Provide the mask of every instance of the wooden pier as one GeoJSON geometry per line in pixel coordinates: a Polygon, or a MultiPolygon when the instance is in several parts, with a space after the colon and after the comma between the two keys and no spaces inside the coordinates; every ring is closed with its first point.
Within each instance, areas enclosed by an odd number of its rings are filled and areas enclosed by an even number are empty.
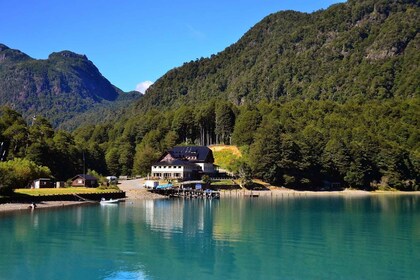
{"type": "Polygon", "coordinates": [[[212,199],[219,199],[220,197],[220,192],[207,189],[207,190],[184,189],[175,188],[171,188],[167,189],[153,189],[149,191],[151,192],[167,196],[171,198],[193,198],[212,199]]]}

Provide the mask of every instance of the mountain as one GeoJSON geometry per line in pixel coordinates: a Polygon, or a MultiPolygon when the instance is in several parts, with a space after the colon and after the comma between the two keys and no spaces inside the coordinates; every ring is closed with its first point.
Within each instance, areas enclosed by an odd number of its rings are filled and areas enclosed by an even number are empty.
{"type": "Polygon", "coordinates": [[[419,79],[420,71],[418,64],[420,60],[420,38],[418,34],[420,18],[419,1],[409,0],[390,1],[386,0],[350,0],[310,14],[291,11],[283,11],[268,16],[252,28],[237,42],[216,55],[187,63],[180,67],[171,70],[152,85],[143,100],[139,101],[137,105],[138,110],[154,107],[176,107],[182,104],[195,104],[214,98],[228,100],[236,105],[263,100],[274,101],[296,99],[329,100],[344,102],[351,99],[364,100],[398,98],[409,98],[420,95],[419,79]]]}
{"type": "MultiPolygon", "coordinates": [[[[122,99],[126,102],[127,98],[123,92],[111,84],[99,71],[96,67],[85,55],[81,55],[68,51],[53,53],[45,60],[34,59],[18,50],[11,49],[0,43],[0,105],[6,105],[21,113],[27,120],[35,115],[41,115],[49,119],[56,128],[64,122],[68,122],[73,118],[90,110],[109,106],[122,99]]],[[[130,95],[129,99],[134,99],[139,96],[130,95]]]]}
{"type": "Polygon", "coordinates": [[[60,122],[59,128],[69,131],[73,131],[81,126],[92,125],[104,123],[114,123],[116,119],[122,118],[130,112],[129,108],[130,108],[133,102],[140,99],[143,95],[135,91],[119,94],[118,98],[113,101],[109,101],[105,100],[95,105],[90,109],[82,113],[76,115],[69,119],[65,120],[61,123],[60,122]]]}
{"type": "MultiPolygon", "coordinates": [[[[143,97],[134,102],[135,96],[120,94],[113,102],[114,95],[88,95],[81,86],[86,81],[96,81],[92,77],[84,79],[80,72],[100,74],[85,57],[66,52],[57,54],[45,61],[37,61],[18,51],[1,46],[0,61],[1,84],[10,84],[19,77],[25,85],[37,84],[39,77],[57,82],[65,101],[76,100],[82,104],[88,100],[91,109],[59,124],[69,129],[76,128],[71,135],[62,131],[54,132],[44,119],[38,118],[28,126],[14,110],[0,108],[0,152],[6,159],[25,158],[50,169],[56,178],[69,178],[81,165],[82,154],[88,168],[102,174],[125,175],[148,175],[151,165],[166,150],[181,144],[195,145],[232,144],[239,146],[243,157],[232,162],[230,168],[244,179],[257,178],[274,185],[313,190],[348,187],[366,189],[383,189],[420,190],[420,129],[418,123],[420,118],[419,51],[419,1],[352,0],[311,14],[287,11],[270,15],[257,24],[236,43],[217,55],[185,64],[170,71],[156,82],[143,97]],[[63,73],[62,77],[73,77],[77,91],[61,90],[62,86],[69,78],[54,79],[53,73],[63,73]],[[92,67],[91,71],[76,71],[82,64],[84,69],[92,67]]],[[[41,96],[52,96],[55,88],[46,83],[45,87],[30,89],[41,96]]],[[[34,94],[27,97],[33,103],[42,101],[34,94]]],[[[20,97],[18,89],[10,88],[11,92],[20,97]]],[[[65,106],[58,112],[67,112],[65,106]]]]}

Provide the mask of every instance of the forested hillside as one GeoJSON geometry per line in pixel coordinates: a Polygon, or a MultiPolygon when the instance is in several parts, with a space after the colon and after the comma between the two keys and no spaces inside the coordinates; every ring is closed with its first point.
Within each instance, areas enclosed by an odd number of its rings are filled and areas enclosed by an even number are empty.
{"type": "Polygon", "coordinates": [[[138,103],[138,110],[155,106],[162,106],[166,107],[200,103],[215,97],[227,100],[237,105],[263,100],[274,101],[291,100],[295,98],[344,102],[351,99],[359,100],[397,98],[411,98],[420,93],[419,81],[420,71],[418,66],[420,38],[418,34],[420,21],[419,2],[414,0],[391,1],[387,0],[351,0],[346,3],[336,4],[328,9],[309,14],[290,11],[276,13],[268,16],[245,34],[239,41],[220,53],[211,57],[186,63],[181,67],[173,69],[157,81],[148,91],[145,99],[138,103]]]}
{"type": "Polygon", "coordinates": [[[239,107],[230,103],[213,101],[191,110],[187,105],[174,111],[160,112],[152,109],[140,119],[133,119],[116,124],[105,124],[80,128],[72,135],[64,131],[54,131],[47,120],[40,118],[28,126],[19,114],[4,107],[0,112],[0,147],[1,161],[7,162],[22,158],[48,168],[56,179],[65,180],[83,171],[83,158],[88,169],[95,170],[101,174],[128,175],[145,175],[150,172],[150,165],[166,150],[178,144],[233,143],[241,147],[243,157],[236,164],[233,171],[241,174],[245,173],[276,185],[302,189],[318,189],[324,181],[339,182],[345,186],[365,189],[386,188],[390,187],[405,190],[415,190],[419,189],[420,149],[420,102],[418,98],[405,101],[370,101],[366,103],[349,102],[342,104],[330,101],[296,101],[270,104],[266,102],[239,107]]]}
{"type": "Polygon", "coordinates": [[[71,122],[72,118],[93,108],[100,110],[117,105],[121,99],[126,100],[129,96],[132,101],[139,96],[125,95],[105,78],[101,74],[94,64],[83,55],[79,55],[69,51],[64,51],[51,54],[46,60],[36,60],[18,50],[11,49],[4,45],[0,44],[0,105],[6,105],[21,113],[29,121],[33,116],[40,115],[49,119],[55,128],[67,121],[67,127],[71,128],[75,127],[75,121],[71,122]]]}
{"type": "Polygon", "coordinates": [[[338,103],[331,101],[304,101],[298,100],[281,103],[270,103],[263,101],[253,105],[238,106],[222,101],[211,101],[201,106],[183,106],[176,110],[166,111],[151,110],[140,118],[127,120],[114,125],[100,125],[78,129],[74,136],[81,142],[96,144],[105,149],[105,159],[109,171],[113,174],[146,174],[150,172],[150,166],[161,154],[165,150],[177,144],[188,143],[200,144],[231,143],[240,146],[243,154],[242,160],[237,162],[236,172],[242,173],[246,172],[273,184],[302,189],[316,189],[323,185],[323,181],[340,182],[342,186],[366,189],[390,187],[407,190],[418,189],[420,162],[420,128],[418,124],[420,117],[420,100],[416,98],[403,101],[394,100],[338,103]]]}
{"type": "Polygon", "coordinates": [[[47,176],[51,175],[60,180],[66,180],[76,174],[83,173],[83,152],[81,148],[76,146],[73,138],[68,132],[60,131],[54,131],[51,124],[45,119],[41,117],[34,119],[29,126],[20,113],[5,107],[0,107],[0,194],[2,190],[2,187],[6,189],[24,187],[31,183],[28,179],[28,174],[32,174],[36,176],[47,176]]]}
{"type": "Polygon", "coordinates": [[[270,15],[245,34],[239,41],[222,52],[207,59],[201,59],[172,70],[156,82],[138,102],[117,119],[100,124],[80,127],[71,135],[62,131],[53,131],[46,120],[38,119],[33,123],[26,124],[20,116],[9,109],[4,109],[0,115],[0,134],[4,161],[25,158],[49,168],[56,178],[71,177],[80,167],[82,155],[85,154],[87,167],[102,174],[115,175],[145,175],[150,172],[150,166],[166,149],[182,144],[208,145],[221,143],[238,145],[243,155],[232,170],[247,177],[254,176],[276,185],[299,189],[319,189],[331,182],[340,183],[342,187],[351,187],[363,189],[385,189],[418,190],[420,163],[420,88],[419,79],[420,43],[418,34],[420,9],[418,1],[379,1],[363,0],[334,5],[326,10],[308,14],[288,11],[270,15]]]}

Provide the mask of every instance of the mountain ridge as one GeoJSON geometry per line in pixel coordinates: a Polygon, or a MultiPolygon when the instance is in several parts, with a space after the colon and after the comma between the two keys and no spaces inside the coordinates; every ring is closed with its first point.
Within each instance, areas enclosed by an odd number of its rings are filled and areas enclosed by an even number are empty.
{"type": "MultiPolygon", "coordinates": [[[[156,82],[134,106],[112,107],[117,104],[108,100],[110,107],[104,112],[95,109],[82,113],[62,124],[79,126],[71,135],[62,131],[55,133],[45,120],[38,118],[29,126],[15,111],[0,108],[0,135],[8,159],[23,157],[50,168],[56,178],[65,178],[64,173],[80,169],[82,156],[89,168],[103,174],[145,176],[150,172],[150,167],[164,151],[178,145],[235,144],[244,156],[230,167],[244,179],[254,177],[275,185],[308,190],[327,190],[336,182],[341,186],[369,190],[382,189],[419,190],[420,96],[419,74],[420,48],[419,27],[420,17],[418,1],[393,1],[353,0],[310,14],[288,11],[270,15],[250,29],[239,41],[212,57],[193,61],[171,70],[156,82]]],[[[77,68],[79,63],[67,64],[66,60],[83,60],[83,57],[68,58],[73,54],[64,52],[51,57],[59,60],[60,69],[77,68]]],[[[8,51],[8,59],[21,57],[23,66],[34,62],[18,52],[8,51]]],[[[29,73],[36,72],[43,64],[37,64],[29,73]]]]}
{"type": "Polygon", "coordinates": [[[419,61],[420,36],[418,36],[420,16],[418,1],[366,1],[350,1],[333,5],[327,9],[308,14],[294,11],[284,11],[269,15],[253,27],[237,42],[218,54],[192,61],[169,71],[151,86],[142,100],[137,103],[137,110],[163,106],[168,107],[194,103],[213,98],[222,98],[238,105],[265,99],[269,101],[290,100],[294,98],[325,99],[342,102],[353,98],[364,100],[368,99],[409,98],[419,94],[418,77],[420,73],[415,61],[419,61]]]}
{"type": "MultiPolygon", "coordinates": [[[[47,59],[34,59],[19,50],[12,49],[0,43],[0,105],[8,106],[22,113],[27,120],[35,115],[41,115],[49,119],[56,128],[63,123],[67,122],[78,115],[97,107],[118,101],[124,93],[108,81],[100,72],[93,62],[88,59],[86,55],[77,54],[68,50],[51,53],[47,59]]],[[[133,99],[138,98],[130,95],[133,99]]]]}

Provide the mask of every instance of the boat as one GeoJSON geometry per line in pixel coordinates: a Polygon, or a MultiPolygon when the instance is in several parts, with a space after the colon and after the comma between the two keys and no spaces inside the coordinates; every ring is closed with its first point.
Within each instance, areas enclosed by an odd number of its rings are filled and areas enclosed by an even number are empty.
{"type": "Polygon", "coordinates": [[[105,205],[114,204],[114,205],[120,202],[122,200],[118,199],[113,199],[105,200],[103,197],[102,200],[100,202],[101,205],[105,205]]]}

